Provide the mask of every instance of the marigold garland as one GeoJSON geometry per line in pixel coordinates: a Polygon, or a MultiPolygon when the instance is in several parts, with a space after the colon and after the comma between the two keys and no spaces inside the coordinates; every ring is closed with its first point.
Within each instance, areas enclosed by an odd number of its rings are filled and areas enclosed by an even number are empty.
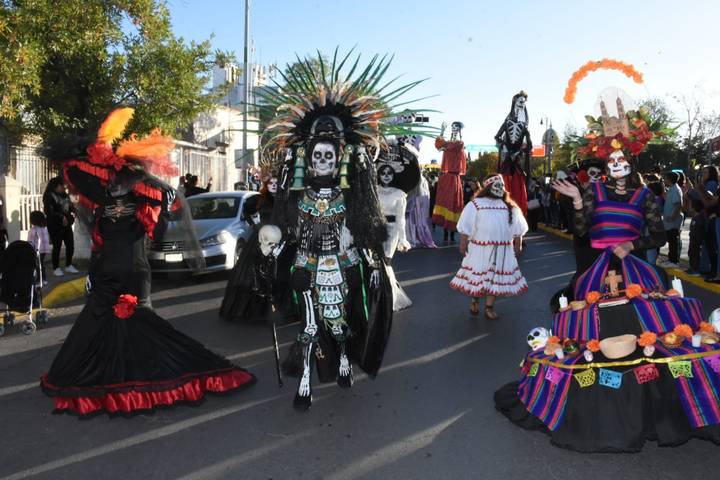
{"type": "Polygon", "coordinates": [[[586,294],[586,298],[585,299],[588,304],[593,304],[598,302],[602,296],[600,292],[595,291],[591,291],[586,294]]]}
{"type": "Polygon", "coordinates": [[[633,65],[617,60],[605,58],[599,61],[590,61],[581,67],[572,74],[565,91],[564,100],[567,104],[572,104],[575,100],[578,83],[582,80],[590,73],[601,69],[608,70],[616,70],[621,72],[638,84],[643,83],[643,77],[642,73],[638,72],[633,65]]]}

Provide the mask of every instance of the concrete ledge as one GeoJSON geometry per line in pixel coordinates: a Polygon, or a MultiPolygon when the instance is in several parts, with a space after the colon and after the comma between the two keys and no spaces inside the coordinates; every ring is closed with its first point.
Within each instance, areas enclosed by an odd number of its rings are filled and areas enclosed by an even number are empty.
{"type": "MultiPolygon", "coordinates": [[[[720,284],[705,282],[702,278],[689,275],[684,271],[682,270],[671,268],[667,268],[666,271],[669,277],[674,276],[684,281],[692,284],[700,288],[716,293],[720,293],[720,284]]],[[[538,229],[551,234],[568,240],[572,240],[572,235],[563,232],[545,225],[538,225],[538,229]]]]}
{"type": "Polygon", "coordinates": [[[86,281],[86,275],[78,278],[60,283],[51,290],[43,299],[43,306],[46,308],[54,308],[73,301],[86,295],[85,287],[86,281]]]}

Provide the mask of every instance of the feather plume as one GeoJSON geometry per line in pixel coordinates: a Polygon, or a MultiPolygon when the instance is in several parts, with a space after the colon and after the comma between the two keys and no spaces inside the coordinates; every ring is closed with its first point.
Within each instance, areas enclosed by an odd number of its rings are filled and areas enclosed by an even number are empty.
{"type": "Polygon", "coordinates": [[[97,140],[100,143],[111,143],[121,137],[126,127],[134,113],[134,108],[124,107],[113,110],[106,118],[103,122],[98,131],[97,140]]]}

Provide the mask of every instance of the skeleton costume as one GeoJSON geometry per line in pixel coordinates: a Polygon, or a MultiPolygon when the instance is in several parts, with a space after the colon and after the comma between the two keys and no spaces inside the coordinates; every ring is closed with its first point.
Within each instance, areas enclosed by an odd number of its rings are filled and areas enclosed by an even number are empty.
{"type": "Polygon", "coordinates": [[[65,179],[82,204],[94,211],[92,286],[86,305],[78,317],[48,371],[41,379],[41,388],[54,399],[55,413],[69,413],[83,417],[101,414],[129,416],[179,404],[198,404],[207,393],[228,393],[253,384],[256,377],[177,330],[153,310],[150,304],[150,268],[145,250],[148,238],[159,240],[170,217],[188,230],[184,253],[189,264],[202,260],[199,245],[192,234],[187,207],[173,189],[149,172],[167,176],[178,175],[168,156],[174,141],[156,132],[142,139],[131,138],[121,142],[114,150],[112,142],[119,138],[133,113],[133,109],[119,109],[111,113],[101,128],[96,141],[87,148],[87,158],[68,160],[63,165],[65,179]]]}
{"type": "Polygon", "coordinates": [[[297,250],[293,264],[292,285],[299,302],[303,327],[283,366],[286,374],[301,377],[293,405],[300,410],[307,410],[312,402],[311,378],[314,369],[322,383],[336,381],[340,387],[350,387],[353,382],[353,363],[374,378],[381,365],[392,322],[392,289],[384,261],[383,244],[388,236],[387,225],[380,210],[374,168],[369,152],[376,152],[385,147],[385,134],[407,135],[415,133],[412,125],[386,121],[397,116],[388,104],[396,95],[386,96],[375,88],[382,82],[368,72],[383,72],[389,63],[376,58],[359,78],[351,79],[355,66],[348,74],[340,73],[350,54],[339,60],[336,52],[332,66],[325,64],[323,58],[301,60],[298,68],[288,69],[283,77],[286,83],[280,88],[266,89],[262,94],[269,114],[276,116],[263,134],[267,151],[291,148],[294,154],[286,163],[276,202],[274,223],[297,242],[297,250]],[[317,75],[311,61],[319,62],[322,74],[317,75]]]}
{"type": "Polygon", "coordinates": [[[555,190],[573,199],[575,231],[580,235],[588,234],[592,247],[601,251],[598,258],[577,277],[566,296],[581,301],[559,311],[555,308],[551,328],[532,329],[527,338],[532,349],[521,363],[520,381],[507,384],[495,393],[496,408],[520,427],[547,432],[555,446],[583,452],[639,452],[647,440],[658,442],[658,446],[679,446],[692,438],[701,438],[720,443],[720,366],[717,362],[720,346],[717,335],[709,324],[704,324],[701,302],[669,287],[663,273],[643,260],[644,249],[664,244],[664,231],[657,205],[633,168],[632,156],[638,156],[651,139],[664,137],[667,130],[641,110],[626,114],[619,108],[620,116],[609,118],[604,110],[603,116],[592,121],[578,154],[606,161],[608,181],[591,183],[584,193],[570,183],[559,181],[554,184],[555,190]],[[616,347],[624,342],[627,347],[624,351],[616,347]]]}
{"type": "Polygon", "coordinates": [[[406,193],[401,186],[409,190],[417,186],[420,176],[419,167],[417,163],[417,152],[411,144],[400,142],[389,147],[389,151],[381,153],[377,166],[378,184],[378,194],[381,212],[385,216],[388,230],[388,237],[383,246],[384,253],[389,278],[393,289],[394,311],[399,311],[413,304],[396,279],[392,265],[392,258],[397,250],[404,252],[412,248],[406,237],[405,218],[407,204],[406,199],[406,193]]]}
{"type": "Polygon", "coordinates": [[[528,202],[527,198],[526,173],[529,167],[530,154],[532,150],[532,144],[528,128],[529,122],[526,104],[528,95],[522,91],[512,97],[511,110],[495,136],[499,151],[498,169],[502,174],[508,190],[512,198],[520,207],[524,215],[527,215],[527,208],[528,202]]]}
{"type": "Polygon", "coordinates": [[[264,158],[261,163],[262,186],[259,194],[246,199],[244,216],[254,224],[254,228],[233,269],[230,280],[227,285],[219,313],[224,320],[248,323],[267,321],[273,313],[288,318],[293,318],[294,311],[289,278],[294,246],[284,241],[282,232],[277,226],[270,224],[277,191],[282,161],[275,158],[264,158]]]}
{"type": "Polygon", "coordinates": [[[435,147],[442,152],[441,174],[437,184],[435,203],[433,210],[432,222],[445,230],[445,241],[449,232],[454,236],[456,225],[464,206],[461,177],[465,175],[467,162],[465,154],[461,131],[464,126],[462,122],[455,121],[451,125],[451,136],[449,140],[443,139],[444,126],[441,135],[435,139],[435,147]]]}

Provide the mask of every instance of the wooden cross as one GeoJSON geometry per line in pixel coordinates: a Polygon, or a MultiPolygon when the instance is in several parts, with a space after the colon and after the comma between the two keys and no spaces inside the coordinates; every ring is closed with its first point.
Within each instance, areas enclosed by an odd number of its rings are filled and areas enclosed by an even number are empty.
{"type": "Polygon", "coordinates": [[[618,287],[620,283],[623,283],[621,275],[617,275],[615,270],[609,270],[604,283],[609,287],[611,296],[619,296],[619,289],[618,287]]]}

